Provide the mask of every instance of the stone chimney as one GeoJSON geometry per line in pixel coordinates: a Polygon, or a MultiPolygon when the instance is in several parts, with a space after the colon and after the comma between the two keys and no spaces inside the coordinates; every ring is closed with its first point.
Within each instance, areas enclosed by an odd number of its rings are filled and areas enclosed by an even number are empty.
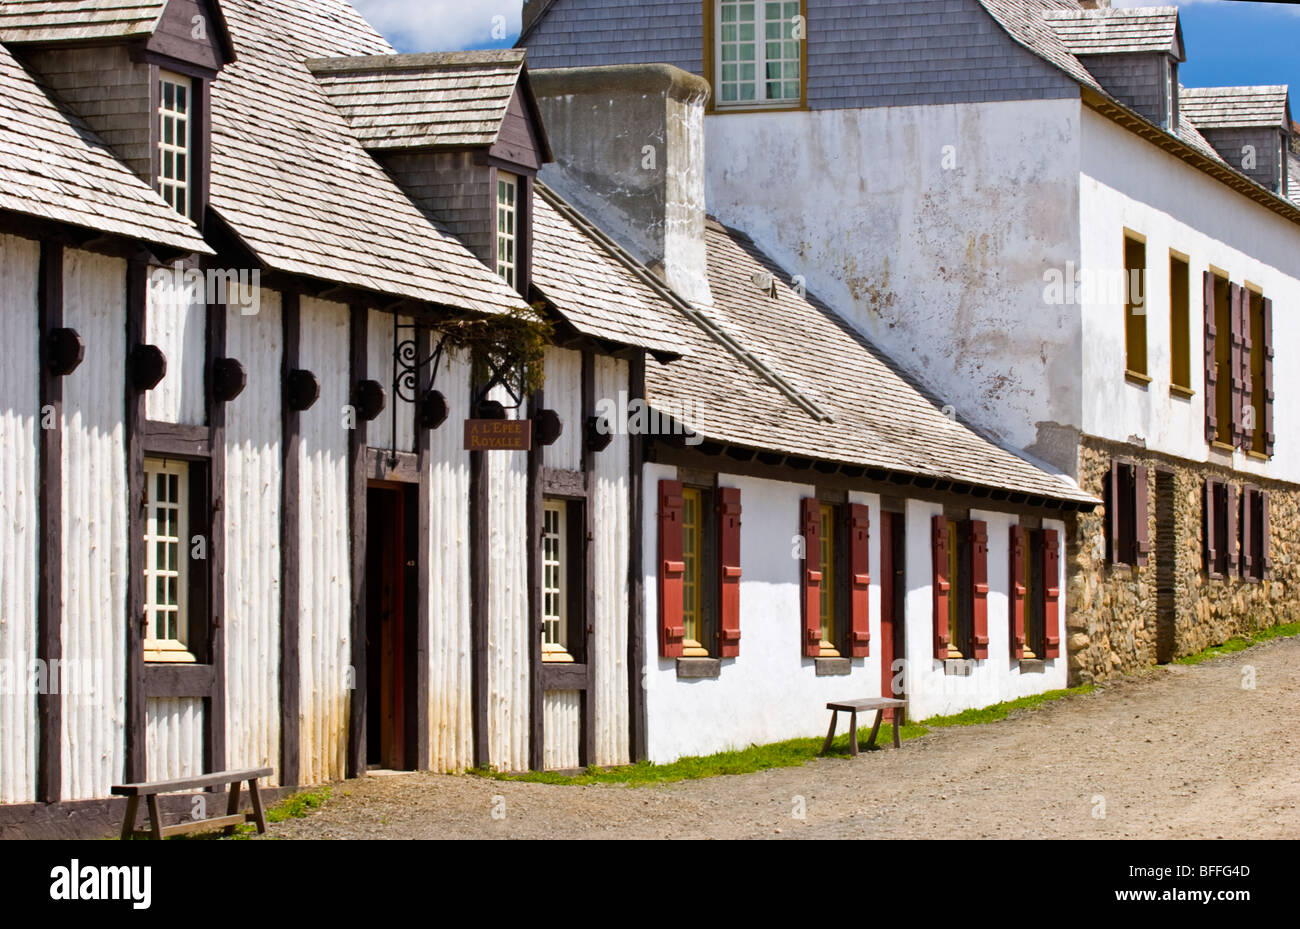
{"type": "Polygon", "coordinates": [[[712,304],[708,281],[705,238],[705,171],[704,110],[710,91],[704,79],[667,64],[650,64],[530,71],[530,76],[556,160],[539,177],[660,276],[682,297],[697,304],[712,304]]]}

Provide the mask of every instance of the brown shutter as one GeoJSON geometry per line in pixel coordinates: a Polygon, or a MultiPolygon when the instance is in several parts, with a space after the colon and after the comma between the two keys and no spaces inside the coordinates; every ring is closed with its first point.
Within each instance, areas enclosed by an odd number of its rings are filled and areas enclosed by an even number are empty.
{"type": "Polygon", "coordinates": [[[1238,489],[1235,485],[1229,484],[1227,490],[1226,539],[1220,543],[1226,546],[1226,574],[1231,575],[1236,574],[1238,570],[1238,489]]]}
{"type": "Polygon", "coordinates": [[[1135,564],[1139,566],[1148,566],[1151,548],[1149,518],[1149,468],[1138,465],[1135,469],[1134,512],[1136,545],[1135,564]]]}
{"type": "Polygon", "coordinates": [[[1060,589],[1059,585],[1060,569],[1060,536],[1056,530],[1043,530],[1043,584],[1042,588],[1044,627],[1044,659],[1051,659],[1060,657],[1060,589]]]}
{"type": "Polygon", "coordinates": [[[1019,525],[1011,525],[1010,530],[1010,576],[1009,580],[1010,600],[1010,633],[1011,655],[1013,660],[1023,659],[1026,644],[1025,625],[1025,574],[1026,570],[1025,553],[1026,533],[1019,525]]]}
{"type": "Polygon", "coordinates": [[[1263,339],[1264,350],[1262,397],[1257,401],[1262,407],[1265,446],[1261,451],[1268,457],[1273,457],[1275,444],[1274,421],[1274,395],[1273,372],[1274,349],[1273,336],[1273,300],[1266,298],[1263,301],[1263,332],[1257,336],[1263,339]]]}
{"type": "Polygon", "coordinates": [[[803,651],[804,657],[820,657],[821,627],[821,607],[820,596],[823,577],[820,564],[821,550],[820,540],[821,522],[820,506],[816,499],[804,499],[801,503],[800,521],[805,555],[802,565],[802,591],[803,651]]]}
{"type": "Polygon", "coordinates": [[[1248,486],[1242,490],[1240,509],[1241,515],[1241,536],[1242,542],[1240,558],[1240,573],[1243,578],[1249,578],[1253,576],[1254,552],[1254,537],[1252,531],[1253,524],[1252,513],[1258,493],[1256,488],[1248,486]]]}
{"type": "Polygon", "coordinates": [[[1252,371],[1252,359],[1254,348],[1252,329],[1251,294],[1243,288],[1242,301],[1242,311],[1240,319],[1242,355],[1240,367],[1242,386],[1242,401],[1243,415],[1241,448],[1248,452],[1253,450],[1253,440],[1255,429],[1259,421],[1260,411],[1256,406],[1255,388],[1252,371]]]}
{"type": "Polygon", "coordinates": [[[1205,567],[1208,574],[1214,575],[1216,571],[1217,551],[1215,536],[1215,515],[1214,511],[1215,481],[1208,479],[1204,483],[1203,498],[1203,551],[1205,562],[1205,567]]]}
{"type": "Polygon", "coordinates": [[[852,658],[870,657],[870,563],[869,559],[870,509],[864,505],[852,505],[849,509],[850,526],[849,541],[849,564],[851,575],[850,605],[851,609],[851,636],[850,649],[852,658]]]}
{"type": "Polygon", "coordinates": [[[1212,444],[1216,439],[1218,430],[1217,413],[1217,387],[1215,301],[1215,276],[1207,271],[1204,275],[1204,355],[1205,387],[1204,394],[1206,441],[1212,444]]]}
{"type": "Polygon", "coordinates": [[[1126,553],[1122,551],[1122,541],[1120,537],[1121,511],[1123,497],[1121,483],[1121,466],[1119,462],[1112,460],[1107,483],[1105,504],[1107,511],[1109,560],[1112,565],[1122,563],[1126,553]]]}
{"type": "Polygon", "coordinates": [[[741,491],[736,488],[718,488],[719,560],[719,655],[724,658],[738,657],[741,637],[740,620],[741,544],[741,491]]]}
{"type": "Polygon", "coordinates": [[[1230,380],[1231,402],[1231,442],[1234,447],[1241,445],[1244,421],[1243,414],[1242,346],[1242,326],[1241,321],[1243,304],[1246,291],[1237,284],[1229,284],[1230,302],[1230,380]]]}
{"type": "Polygon", "coordinates": [[[971,574],[973,657],[977,659],[988,659],[989,638],[988,634],[987,603],[989,589],[987,563],[988,535],[986,521],[970,521],[971,574]]]}
{"type": "Polygon", "coordinates": [[[661,658],[676,658],[682,656],[684,635],[683,608],[685,568],[683,550],[683,486],[680,482],[664,480],[659,484],[659,582],[658,586],[660,651],[661,658]]]}
{"type": "Polygon", "coordinates": [[[1260,575],[1265,579],[1271,579],[1273,575],[1272,570],[1270,526],[1270,495],[1268,491],[1260,492],[1260,522],[1261,544],[1259,555],[1261,562],[1260,575]]]}
{"type": "Polygon", "coordinates": [[[951,587],[951,580],[948,576],[948,544],[947,521],[941,514],[932,518],[933,593],[934,605],[934,658],[941,660],[947,660],[949,650],[949,631],[948,627],[949,607],[949,599],[952,594],[951,587]]]}

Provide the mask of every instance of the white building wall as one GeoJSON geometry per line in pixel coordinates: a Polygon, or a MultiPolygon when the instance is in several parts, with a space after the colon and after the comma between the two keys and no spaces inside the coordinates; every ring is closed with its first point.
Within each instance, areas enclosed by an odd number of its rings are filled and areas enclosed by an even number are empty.
{"type": "Polygon", "coordinates": [[[344,409],[350,402],[350,362],[349,309],[343,304],[304,298],[301,303],[300,366],[318,375],[322,392],[317,404],[301,415],[300,597],[301,713],[301,776],[304,783],[324,783],[345,777],[348,716],[354,673],[351,667],[351,553],[348,468],[349,432],[345,425],[344,409]]]}
{"type": "Polygon", "coordinates": [[[38,298],[39,244],[30,240],[0,235],[0,317],[6,321],[5,338],[10,350],[0,370],[0,606],[0,760],[0,803],[30,802],[36,800],[37,732],[35,696],[26,685],[32,663],[36,656],[36,629],[39,541],[39,493],[38,464],[40,380],[38,298]]]}
{"type": "MultiPolygon", "coordinates": [[[[400,397],[393,389],[395,364],[394,355],[394,331],[396,325],[411,326],[414,321],[407,317],[395,317],[393,313],[371,309],[368,314],[367,377],[380,383],[388,394],[388,404],[379,417],[368,425],[368,443],[372,448],[394,449],[393,416],[396,410],[397,435],[396,451],[415,452],[415,434],[414,405],[400,397]]],[[[398,342],[414,340],[414,330],[407,328],[398,332],[398,342]]]]}
{"type": "Polygon", "coordinates": [[[204,700],[196,698],[151,698],[146,701],[146,776],[149,781],[174,779],[197,776],[204,773],[204,737],[205,733],[204,700]]]}
{"type": "MultiPolygon", "coordinates": [[[[628,435],[617,434],[608,448],[595,456],[595,481],[592,497],[595,530],[594,711],[596,730],[595,764],[603,765],[625,764],[630,761],[628,687],[628,546],[632,531],[628,490],[630,444],[628,435]]],[[[603,398],[617,399],[620,390],[627,390],[629,371],[626,361],[599,356],[595,360],[595,395],[598,403],[603,398]]]]}
{"type": "Polygon", "coordinates": [[[909,720],[917,721],[986,706],[1067,686],[1068,660],[1066,645],[1064,523],[1045,519],[1043,527],[1061,532],[1063,556],[1060,561],[1061,617],[1061,657],[1047,661],[1044,673],[1021,674],[1019,662],[1011,659],[1009,605],[1010,575],[1010,527],[1020,519],[1008,513],[971,510],[971,519],[988,523],[988,658],[971,662],[969,676],[947,675],[945,662],[934,658],[933,560],[931,541],[932,517],[943,514],[943,506],[926,501],[908,500],[906,508],[906,608],[904,685],[909,704],[909,720]]]}
{"type": "Polygon", "coordinates": [[[69,248],[65,253],[64,286],[64,324],[79,331],[87,347],[84,363],[64,381],[63,434],[63,657],[76,663],[92,683],[91,690],[63,700],[62,797],[68,800],[104,797],[123,774],[124,752],[127,565],[128,545],[126,450],[124,422],[125,384],[121,360],[125,353],[126,313],[126,262],[69,248]]]}
{"type": "Polygon", "coordinates": [[[445,772],[463,769],[473,764],[472,693],[472,646],[469,577],[469,455],[464,450],[462,423],[470,414],[469,366],[465,359],[454,356],[445,361],[435,386],[447,397],[450,413],[447,424],[429,434],[429,533],[421,539],[420,564],[425,565],[429,618],[429,721],[432,770],[445,772]]]}
{"type": "MultiPolygon", "coordinates": [[[[488,712],[490,764],[502,771],[523,771],[529,769],[530,707],[530,644],[527,573],[528,534],[526,530],[527,476],[527,452],[491,452],[487,454],[489,482],[489,571],[488,712]]],[[[500,389],[492,397],[508,405],[509,397],[500,389]]],[[[520,411],[511,411],[510,419],[521,418],[520,411]]]]}
{"type": "Polygon", "coordinates": [[[1080,187],[1081,270],[1123,272],[1123,235],[1126,228],[1146,236],[1149,273],[1147,286],[1148,368],[1153,383],[1144,387],[1125,380],[1125,309],[1122,301],[1099,302],[1083,308],[1086,334],[1083,356],[1083,429],[1088,434],[1123,442],[1138,436],[1148,448],[1201,462],[1212,456],[1204,437],[1205,407],[1202,274],[1211,267],[1228,272],[1233,283],[1257,285],[1274,303],[1276,457],[1267,463],[1238,451],[1231,456],[1215,451],[1213,459],[1243,471],[1300,482],[1300,447],[1292,438],[1300,433],[1300,381],[1286,376],[1292,346],[1300,344],[1300,228],[1090,110],[1083,111],[1080,187]],[[1192,399],[1171,398],[1170,305],[1169,256],[1172,249],[1190,257],[1192,399]]]}
{"type": "Polygon", "coordinates": [[[283,348],[280,292],[263,289],[259,295],[259,314],[245,317],[237,308],[229,311],[227,326],[227,355],[244,363],[249,382],[244,393],[226,408],[226,480],[223,505],[226,539],[224,642],[226,655],[226,740],[228,765],[239,768],[280,767],[280,648],[282,469],[281,365],[283,348]]]}
{"type": "Polygon", "coordinates": [[[1077,99],[780,113],[711,115],[707,120],[708,203],[720,220],[747,233],[789,273],[804,278],[810,292],[823,299],[966,417],[1023,448],[1036,442],[1040,423],[1080,424],[1082,401],[1078,370],[1080,330],[1073,308],[1045,305],[1043,273],[1078,256],[1078,137],[1081,103],[1077,99]]]}
{"type": "Polygon", "coordinates": [[[558,441],[544,450],[545,467],[574,471],[582,468],[582,382],[581,377],[582,353],[553,347],[547,349],[545,360],[546,381],[544,390],[546,406],[558,413],[563,424],[563,431],[558,441]]]}
{"type": "Polygon", "coordinates": [[[146,416],[152,421],[190,425],[206,424],[205,385],[206,361],[206,289],[195,282],[188,283],[177,273],[175,264],[163,267],[151,266],[150,271],[145,331],[147,342],[161,349],[167,360],[166,376],[146,396],[146,416]]]}
{"type": "MultiPolygon", "coordinates": [[[[656,556],[658,549],[658,481],[676,478],[676,468],[648,464],[645,470],[644,534],[646,602],[646,689],[649,756],[657,762],[825,733],[829,720],[826,702],[880,694],[879,641],[879,533],[873,528],[871,547],[872,579],[872,658],[853,659],[851,676],[816,677],[814,660],[802,657],[799,562],[796,557],[800,500],[816,494],[813,487],[722,474],[720,485],[742,491],[741,556],[742,560],[740,657],[723,660],[720,679],[678,681],[675,660],[659,658],[656,556]]],[[[872,527],[879,526],[878,500],[855,495],[855,500],[872,506],[872,527]]]]}
{"type": "Polygon", "coordinates": [[[544,694],[543,707],[544,750],[544,766],[546,770],[562,770],[578,768],[580,762],[581,726],[581,701],[582,695],[580,691],[552,691],[544,694]]]}

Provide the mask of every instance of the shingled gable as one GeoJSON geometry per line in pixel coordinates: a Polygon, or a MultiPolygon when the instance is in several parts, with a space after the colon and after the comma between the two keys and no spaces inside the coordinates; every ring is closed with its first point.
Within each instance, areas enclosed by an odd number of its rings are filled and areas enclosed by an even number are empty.
{"type": "Polygon", "coordinates": [[[14,223],[30,231],[33,220],[57,223],[145,243],[177,253],[212,254],[195,227],[164,202],[159,195],[117,158],[83,122],[60,106],[8,50],[0,46],[0,126],[5,127],[0,142],[0,212],[15,214],[14,223]]]}
{"type": "Polygon", "coordinates": [[[145,0],[138,2],[123,0],[4,0],[0,5],[0,42],[13,46],[39,46],[102,44],[129,42],[142,52],[189,64],[207,72],[214,73],[235,60],[235,49],[219,0],[145,0]]]}
{"type": "Polygon", "coordinates": [[[461,311],[490,314],[528,310],[522,299],[440,223],[418,207],[362,145],[304,64],[312,58],[391,54],[392,49],[344,0],[226,0],[226,14],[241,57],[213,85],[212,208],[240,244],[269,270],[461,311]]]}
{"type": "Polygon", "coordinates": [[[1158,53],[1170,55],[1180,61],[1185,60],[1184,48],[1178,8],[1174,6],[1160,7],[1080,9],[1046,9],[1043,15],[1070,52],[1077,56],[1143,53],[1158,53]]]}
{"type": "Polygon", "coordinates": [[[1182,88],[1182,100],[1187,115],[1200,130],[1250,128],[1267,128],[1288,131],[1290,126],[1289,88],[1285,85],[1245,86],[1190,88],[1182,88]]]}
{"type": "Polygon", "coordinates": [[[329,98],[349,122],[361,143],[372,152],[479,149],[504,162],[536,170],[553,159],[527,74],[524,52],[515,49],[466,52],[318,59],[307,63],[329,98]]]}

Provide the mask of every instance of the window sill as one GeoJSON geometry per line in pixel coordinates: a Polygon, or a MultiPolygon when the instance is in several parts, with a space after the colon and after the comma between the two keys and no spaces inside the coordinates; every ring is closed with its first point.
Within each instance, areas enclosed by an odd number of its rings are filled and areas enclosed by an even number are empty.
{"type": "Polygon", "coordinates": [[[736,113],[755,113],[792,112],[807,111],[809,108],[804,102],[785,104],[764,104],[756,105],[730,104],[710,105],[706,115],[724,115],[736,113]]]}
{"type": "Polygon", "coordinates": [[[1189,400],[1195,397],[1195,391],[1189,388],[1177,385],[1171,385],[1169,391],[1171,396],[1180,399],[1189,400]]]}
{"type": "Polygon", "coordinates": [[[852,661],[847,658],[815,658],[816,677],[850,676],[852,672],[852,661]]]}
{"type": "Polygon", "coordinates": [[[707,680],[720,678],[721,668],[721,659],[697,657],[686,657],[676,659],[676,671],[678,680],[707,680]]]}
{"type": "Polygon", "coordinates": [[[145,650],[144,661],[151,664],[198,664],[197,657],[188,651],[170,650],[145,650]]]}
{"type": "Polygon", "coordinates": [[[1212,451],[1216,451],[1231,455],[1236,451],[1234,446],[1216,440],[1210,443],[1210,447],[1212,451]]]}
{"type": "Polygon", "coordinates": [[[1042,659],[1020,659],[1019,664],[1020,674],[1043,674],[1046,670],[1046,662],[1042,659]]]}
{"type": "Polygon", "coordinates": [[[1129,383],[1146,389],[1153,382],[1150,376],[1131,370],[1125,370],[1125,378],[1129,383]]]}
{"type": "Polygon", "coordinates": [[[1253,450],[1246,453],[1248,458],[1255,461],[1266,462],[1271,461],[1271,457],[1262,453],[1253,450]]]}

